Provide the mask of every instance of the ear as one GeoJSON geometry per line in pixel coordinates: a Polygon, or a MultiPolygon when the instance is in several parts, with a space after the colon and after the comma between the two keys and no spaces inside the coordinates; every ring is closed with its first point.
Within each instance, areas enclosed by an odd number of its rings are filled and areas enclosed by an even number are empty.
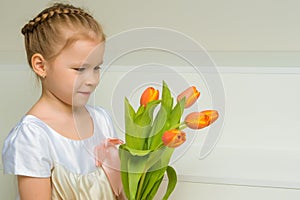
{"type": "Polygon", "coordinates": [[[31,63],[33,71],[40,77],[45,78],[47,74],[46,72],[46,68],[45,64],[46,62],[44,58],[41,54],[37,53],[35,53],[31,58],[31,63]]]}

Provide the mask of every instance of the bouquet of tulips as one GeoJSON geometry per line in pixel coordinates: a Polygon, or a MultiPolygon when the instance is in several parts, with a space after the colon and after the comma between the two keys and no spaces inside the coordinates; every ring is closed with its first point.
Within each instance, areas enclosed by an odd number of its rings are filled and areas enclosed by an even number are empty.
{"type": "Polygon", "coordinates": [[[173,106],[173,98],[167,84],[163,82],[161,98],[159,100],[159,91],[151,87],[147,88],[140,97],[140,106],[136,111],[130,104],[127,98],[125,98],[125,143],[119,146],[119,153],[121,164],[121,176],[123,187],[125,194],[129,200],[140,200],[145,199],[149,200],[153,199],[156,194],[165,174],[169,177],[166,191],[163,199],[167,199],[173,191],[177,182],[177,177],[176,172],[169,164],[170,159],[174,151],[174,148],[179,146],[186,141],[186,133],[182,130],[188,127],[192,129],[200,129],[206,127],[218,119],[218,112],[215,110],[208,110],[200,112],[193,112],[187,115],[182,123],[181,120],[184,109],[189,107],[199,98],[200,92],[194,86],[190,87],[178,95],[176,104],[173,106]],[[158,112],[154,112],[157,107],[158,112]]]}

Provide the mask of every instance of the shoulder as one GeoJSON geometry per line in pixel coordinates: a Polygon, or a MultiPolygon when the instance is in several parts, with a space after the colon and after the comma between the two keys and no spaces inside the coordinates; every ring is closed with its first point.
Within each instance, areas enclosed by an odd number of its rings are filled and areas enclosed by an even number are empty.
{"type": "Polygon", "coordinates": [[[47,133],[48,129],[46,125],[41,121],[33,116],[29,115],[27,115],[22,118],[11,130],[8,135],[5,141],[6,142],[16,142],[20,140],[29,140],[33,139],[33,141],[39,140],[43,138],[46,139],[48,134],[47,133]]]}
{"type": "Polygon", "coordinates": [[[10,132],[4,142],[2,153],[3,164],[4,166],[4,171],[7,173],[25,175],[40,176],[44,177],[49,176],[49,170],[51,165],[49,147],[49,143],[47,131],[46,127],[36,119],[32,116],[24,116],[20,121],[10,132]]]}

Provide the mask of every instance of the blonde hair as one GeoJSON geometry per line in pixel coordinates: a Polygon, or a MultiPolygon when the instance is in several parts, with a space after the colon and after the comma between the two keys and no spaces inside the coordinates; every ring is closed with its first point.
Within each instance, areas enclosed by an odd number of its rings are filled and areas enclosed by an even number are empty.
{"type": "Polygon", "coordinates": [[[56,57],[62,50],[69,46],[74,42],[82,37],[93,40],[105,41],[105,36],[101,26],[92,16],[82,9],[68,4],[56,3],[54,5],[44,10],[31,20],[23,27],[21,31],[25,38],[25,45],[28,63],[32,68],[31,61],[32,56],[36,53],[40,53],[46,60],[50,61],[56,57]]]}

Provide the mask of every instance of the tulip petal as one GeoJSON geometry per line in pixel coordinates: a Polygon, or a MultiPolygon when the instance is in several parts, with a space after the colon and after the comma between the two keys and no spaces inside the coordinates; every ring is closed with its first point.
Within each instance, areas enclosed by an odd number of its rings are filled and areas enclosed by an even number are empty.
{"type": "Polygon", "coordinates": [[[193,112],[186,116],[185,121],[185,123],[189,128],[194,129],[200,129],[204,128],[208,126],[217,120],[219,115],[217,111],[215,110],[204,110],[206,111],[198,112],[193,112]]]}
{"type": "Polygon", "coordinates": [[[163,134],[162,139],[164,145],[171,148],[175,148],[179,146],[185,142],[186,140],[186,134],[182,131],[177,129],[173,129],[168,131],[167,131],[163,134]]]}
{"type": "Polygon", "coordinates": [[[192,86],[188,88],[180,94],[178,95],[177,100],[178,102],[185,97],[186,101],[185,102],[185,108],[187,108],[193,105],[198,98],[199,98],[200,94],[200,93],[196,88],[195,86],[192,86]]]}
{"type": "Polygon", "coordinates": [[[148,87],[142,94],[140,100],[140,105],[144,105],[142,106],[146,107],[146,105],[150,102],[158,99],[159,95],[159,91],[155,89],[152,87],[148,87]]]}

